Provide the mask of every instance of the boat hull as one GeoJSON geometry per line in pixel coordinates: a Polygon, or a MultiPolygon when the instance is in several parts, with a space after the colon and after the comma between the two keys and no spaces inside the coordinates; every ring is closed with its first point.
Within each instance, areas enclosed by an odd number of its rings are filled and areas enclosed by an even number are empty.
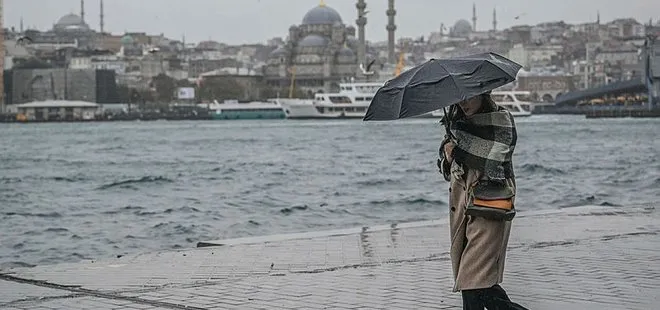
{"type": "MultiPolygon", "coordinates": [[[[348,111],[335,112],[327,111],[331,108],[335,108],[336,107],[315,105],[309,101],[294,102],[288,101],[290,102],[283,102],[282,105],[286,114],[287,119],[301,120],[312,119],[360,119],[364,118],[365,112],[346,112],[348,111]]],[[[353,109],[360,107],[349,107],[353,109]]],[[[364,108],[366,112],[366,107],[364,107],[364,108]]]]}
{"type": "Polygon", "coordinates": [[[260,110],[256,109],[253,111],[244,111],[222,110],[212,113],[212,119],[217,120],[245,120],[268,119],[282,119],[287,118],[283,110],[277,110],[273,109],[267,110],[260,110]]]}

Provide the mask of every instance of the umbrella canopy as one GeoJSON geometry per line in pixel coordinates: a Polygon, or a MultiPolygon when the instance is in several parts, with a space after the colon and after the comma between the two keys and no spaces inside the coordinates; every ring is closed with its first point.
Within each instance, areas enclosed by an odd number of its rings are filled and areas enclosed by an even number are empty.
{"type": "Polygon", "coordinates": [[[495,53],[483,53],[468,56],[445,59],[434,59],[406,71],[385,83],[377,92],[373,98],[363,120],[390,120],[421,115],[436,110],[446,107],[510,83],[514,81],[521,65],[495,53]]]}

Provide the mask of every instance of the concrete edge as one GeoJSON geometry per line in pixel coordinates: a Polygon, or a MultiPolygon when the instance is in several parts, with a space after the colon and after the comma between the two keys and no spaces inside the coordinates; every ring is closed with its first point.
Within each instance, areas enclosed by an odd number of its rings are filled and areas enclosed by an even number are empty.
{"type": "MultiPolygon", "coordinates": [[[[205,241],[200,241],[196,244],[198,248],[218,246],[228,246],[250,244],[255,244],[286,241],[290,240],[311,239],[325,237],[336,237],[350,235],[356,235],[362,233],[369,233],[395,229],[448,225],[447,217],[425,221],[406,222],[387,225],[383,225],[369,226],[311,232],[304,232],[281,234],[215,240],[205,241]]],[[[535,217],[560,214],[567,215],[593,215],[605,213],[620,214],[626,214],[642,212],[650,208],[655,209],[651,206],[630,206],[626,207],[612,206],[584,205],[586,206],[580,206],[549,210],[525,211],[519,211],[516,218],[535,217]]]]}

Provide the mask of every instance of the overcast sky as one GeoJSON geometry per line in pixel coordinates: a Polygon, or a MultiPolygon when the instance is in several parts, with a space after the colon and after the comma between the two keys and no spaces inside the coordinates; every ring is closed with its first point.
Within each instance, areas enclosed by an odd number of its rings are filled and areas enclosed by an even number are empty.
{"type": "MultiPolygon", "coordinates": [[[[264,42],[275,36],[286,37],[289,26],[300,23],[306,12],[320,3],[316,0],[105,0],[105,30],[117,34],[127,31],[142,31],[154,34],[162,33],[171,38],[180,38],[185,34],[187,42],[211,39],[232,44],[264,42]]],[[[655,21],[660,18],[660,0],[476,0],[478,21],[477,25],[478,31],[492,28],[492,11],[496,7],[498,19],[498,29],[518,24],[534,24],[539,22],[563,20],[572,23],[596,20],[596,12],[600,10],[601,21],[608,21],[616,18],[632,17],[646,24],[651,17],[655,21]],[[513,18],[522,15],[517,21],[513,18]]],[[[446,0],[396,0],[396,23],[398,27],[396,36],[418,37],[439,29],[441,23],[452,25],[459,19],[472,19],[472,1],[446,0]]],[[[25,28],[49,29],[62,16],[69,13],[80,14],[80,0],[5,0],[4,19],[6,27],[19,27],[20,18],[23,17],[25,28]]],[[[387,0],[366,0],[368,12],[367,39],[373,41],[386,40],[387,0]]],[[[325,0],[326,4],[340,13],[345,23],[354,25],[356,17],[355,0],[325,0]]],[[[86,0],[85,19],[95,29],[99,29],[99,0],[86,0]]]]}

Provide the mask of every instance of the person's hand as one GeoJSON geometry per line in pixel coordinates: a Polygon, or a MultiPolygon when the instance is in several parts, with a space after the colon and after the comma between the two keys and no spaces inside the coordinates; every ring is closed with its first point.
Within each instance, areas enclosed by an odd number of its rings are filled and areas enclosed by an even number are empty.
{"type": "Polygon", "coordinates": [[[444,151],[445,157],[447,160],[447,162],[451,162],[452,161],[452,157],[451,156],[454,148],[456,144],[452,141],[448,141],[444,146],[444,151]]]}

